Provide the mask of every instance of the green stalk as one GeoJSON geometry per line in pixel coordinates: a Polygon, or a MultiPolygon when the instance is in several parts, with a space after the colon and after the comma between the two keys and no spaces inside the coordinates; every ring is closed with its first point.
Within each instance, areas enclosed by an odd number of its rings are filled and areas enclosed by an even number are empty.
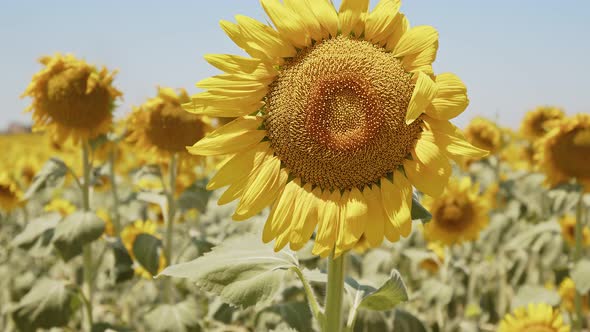
{"type": "Polygon", "coordinates": [[[114,210],[114,220],[113,224],[114,228],[114,234],[118,235],[121,230],[120,219],[119,204],[120,204],[117,187],[116,178],[115,168],[116,150],[113,146],[110,151],[109,158],[109,176],[111,185],[111,189],[113,198],[114,210]]]}
{"type": "MultiPolygon", "coordinates": [[[[83,245],[83,293],[88,303],[87,307],[86,324],[85,330],[91,330],[93,323],[92,311],[93,295],[93,282],[92,259],[92,251],[91,244],[90,243],[83,245]]],[[[82,202],[84,212],[90,212],[89,190],[90,186],[90,174],[91,168],[89,156],[89,146],[87,141],[83,141],[82,145],[83,181],[82,186],[82,202]]]]}
{"type": "Polygon", "coordinates": [[[325,312],[326,320],[325,318],[324,332],[342,332],[342,310],[344,283],[344,259],[345,253],[336,258],[334,258],[332,253],[328,260],[328,273],[327,294],[325,312]]]}
{"type": "Polygon", "coordinates": [[[298,267],[291,268],[297,275],[301,281],[303,285],[305,293],[313,315],[317,322],[321,325],[324,319],[323,314],[311,287],[309,283],[305,277],[302,272],[298,267]]]}
{"type": "MultiPolygon", "coordinates": [[[[574,265],[582,258],[583,248],[582,242],[584,221],[583,220],[583,198],[584,192],[582,188],[581,190],[576,211],[575,239],[575,245],[573,257],[574,265]]],[[[574,331],[582,331],[582,327],[584,318],[582,307],[582,294],[576,290],[574,301],[575,308],[576,314],[576,318],[574,322],[574,331]]]]}
{"type": "MultiPolygon", "coordinates": [[[[177,169],[177,155],[173,154],[170,159],[169,172],[169,183],[166,194],[167,200],[167,207],[168,205],[166,216],[166,229],[164,249],[164,253],[167,264],[172,264],[172,255],[173,233],[175,210],[175,193],[177,169]]],[[[164,291],[165,297],[168,303],[173,303],[173,286],[171,278],[165,278],[165,287],[164,291]]]]}

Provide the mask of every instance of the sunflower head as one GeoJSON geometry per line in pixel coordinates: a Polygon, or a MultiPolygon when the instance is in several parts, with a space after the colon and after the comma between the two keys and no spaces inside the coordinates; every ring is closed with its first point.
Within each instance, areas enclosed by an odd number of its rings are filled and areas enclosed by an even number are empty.
{"type": "Polygon", "coordinates": [[[431,242],[427,244],[427,249],[434,255],[430,258],[428,258],[421,261],[419,266],[423,269],[428,271],[432,273],[436,273],[439,271],[440,267],[445,261],[445,247],[441,243],[437,242],[431,242]]]}
{"type": "MultiPolygon", "coordinates": [[[[560,218],[559,222],[561,226],[562,235],[565,241],[571,246],[575,246],[575,236],[576,218],[569,214],[567,214],[560,218]]],[[[582,233],[582,245],[586,247],[590,247],[590,227],[584,225],[582,233]]]]}
{"type": "Polygon", "coordinates": [[[96,210],[96,213],[99,218],[105,222],[105,228],[104,235],[111,237],[112,237],[116,236],[115,231],[115,229],[111,216],[108,211],[104,208],[100,208],[96,210]]]}
{"type": "Polygon", "coordinates": [[[564,324],[563,319],[558,310],[554,310],[551,306],[543,303],[537,304],[529,304],[528,307],[517,308],[514,312],[505,316],[499,326],[498,332],[570,332],[570,326],[564,324]]]}
{"type": "Polygon", "coordinates": [[[579,114],[572,117],[563,119],[546,135],[537,143],[537,152],[535,157],[539,162],[541,170],[546,174],[546,184],[552,187],[571,180],[575,180],[583,186],[586,192],[590,192],[590,114],[579,114]]]}
{"type": "Polygon", "coordinates": [[[432,220],[424,226],[425,237],[430,241],[439,241],[448,245],[465,241],[477,240],[480,232],[488,223],[489,203],[487,199],[479,194],[479,184],[473,184],[469,176],[459,180],[452,179],[443,195],[437,198],[425,197],[424,202],[425,206],[429,208],[433,216],[432,220]]]}
{"type": "Polygon", "coordinates": [[[492,154],[498,153],[502,146],[503,140],[502,138],[503,134],[501,129],[493,122],[485,118],[477,117],[472,120],[464,130],[466,138],[475,146],[488,151],[492,154]]]}
{"type": "Polygon", "coordinates": [[[220,205],[239,198],[234,220],[243,220],[255,215],[267,206],[273,206],[264,230],[263,239],[266,243],[274,239],[277,250],[288,244],[296,251],[316,232],[314,253],[323,256],[352,249],[361,240],[370,247],[380,246],[384,237],[394,242],[411,231],[410,209],[413,185],[423,192],[435,196],[442,194],[451,172],[449,160],[465,156],[476,158],[485,155],[484,151],[469,144],[450,120],[464,111],[468,104],[466,87],[456,75],[448,73],[435,75],[432,68],[438,47],[438,32],[430,26],[410,27],[405,15],[399,12],[400,0],[382,0],[370,11],[368,1],[343,1],[338,11],[329,0],[295,1],[261,0],[262,5],[275,28],[241,15],[236,16],[237,23],[222,21],[221,26],[230,38],[251,56],[207,55],[206,60],[225,73],[200,81],[197,86],[207,91],[192,96],[191,102],[184,105],[187,111],[211,116],[235,118],[188,149],[190,153],[208,156],[230,154],[208,185],[209,190],[230,185],[220,199],[220,205]]]}
{"type": "Polygon", "coordinates": [[[44,211],[47,212],[56,212],[60,213],[62,217],[68,216],[76,210],[76,206],[74,205],[69,201],[65,199],[59,198],[54,198],[48,203],[44,206],[44,211]]]}
{"type": "Polygon", "coordinates": [[[108,131],[112,121],[112,110],[116,99],[122,94],[112,86],[115,72],[110,72],[105,68],[99,69],[71,55],[56,54],[52,57],[48,56],[40,58],[40,63],[45,66],[40,72],[36,73],[23,95],[31,97],[33,101],[29,109],[33,111],[34,129],[39,130],[46,130],[59,141],[70,137],[77,141],[81,139],[90,139],[108,131]]]}
{"type": "MultiPolygon", "coordinates": [[[[561,307],[565,310],[572,313],[575,309],[575,302],[576,289],[574,281],[571,278],[567,277],[562,280],[558,288],[558,292],[561,298],[561,307]]],[[[584,313],[588,313],[590,310],[590,294],[586,294],[582,296],[582,308],[584,313]]]]}
{"type": "Polygon", "coordinates": [[[186,146],[190,145],[204,136],[210,129],[210,118],[188,113],[182,109],[181,104],[189,102],[189,97],[184,89],[174,90],[170,88],[158,88],[158,95],[136,108],[129,117],[127,123],[127,138],[128,142],[134,143],[148,153],[152,153],[163,160],[169,159],[170,155],[178,153],[188,156],[186,152],[186,146]]]}
{"type": "Polygon", "coordinates": [[[534,169],[534,150],[531,145],[520,144],[517,142],[511,142],[504,147],[501,151],[499,156],[503,162],[506,162],[512,169],[516,170],[520,170],[529,171],[534,169]]]}
{"type": "Polygon", "coordinates": [[[531,141],[534,141],[542,137],[556,124],[556,120],[561,120],[565,115],[562,109],[556,107],[546,106],[541,106],[532,111],[528,112],[522,122],[520,130],[523,136],[531,141]]]}
{"type": "Polygon", "coordinates": [[[38,172],[41,168],[43,163],[41,159],[38,154],[25,154],[23,155],[19,155],[16,163],[15,168],[19,178],[19,183],[24,187],[28,187],[31,183],[33,179],[38,172]]]}
{"type": "Polygon", "coordinates": [[[0,208],[5,211],[8,212],[19,206],[22,193],[16,182],[14,180],[8,173],[4,172],[0,172],[0,208]]]}

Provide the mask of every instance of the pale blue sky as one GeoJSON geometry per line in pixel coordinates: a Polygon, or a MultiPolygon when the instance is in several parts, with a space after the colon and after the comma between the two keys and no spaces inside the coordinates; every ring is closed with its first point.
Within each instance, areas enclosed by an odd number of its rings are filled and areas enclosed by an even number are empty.
{"type": "MultiPolygon", "coordinates": [[[[31,116],[21,112],[30,102],[18,98],[40,66],[36,61],[39,56],[59,52],[70,52],[91,62],[120,70],[114,84],[125,94],[117,114],[122,115],[154,94],[156,85],[185,88],[190,92],[197,92],[193,84],[217,71],[201,58],[208,53],[237,53],[241,52],[223,33],[218,24],[219,19],[233,20],[234,14],[243,14],[262,20],[266,18],[257,0],[127,1],[114,0],[92,1],[59,0],[49,1],[3,1],[0,6],[0,128],[12,121],[28,122],[31,116]]],[[[440,45],[435,71],[440,72],[451,71],[462,77],[467,84],[471,103],[467,111],[454,122],[461,126],[477,115],[498,118],[501,124],[516,126],[526,111],[538,105],[552,104],[564,107],[568,113],[590,112],[590,86],[586,80],[590,75],[590,43],[587,38],[590,33],[590,0],[551,1],[547,0],[495,1],[453,0],[406,0],[402,6],[412,25],[432,25],[440,31],[440,45]]]]}

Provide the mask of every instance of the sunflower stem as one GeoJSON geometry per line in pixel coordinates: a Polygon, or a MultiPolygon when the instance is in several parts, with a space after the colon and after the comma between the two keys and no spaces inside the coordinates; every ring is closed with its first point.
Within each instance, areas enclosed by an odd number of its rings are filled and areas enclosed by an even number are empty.
{"type": "Polygon", "coordinates": [[[112,147],[109,156],[109,176],[111,184],[111,188],[113,199],[114,220],[113,224],[114,228],[114,234],[118,235],[120,231],[120,217],[119,206],[120,202],[118,194],[116,179],[115,167],[116,151],[114,147],[112,147]]]}
{"type": "Polygon", "coordinates": [[[309,283],[305,277],[302,272],[298,267],[291,268],[297,275],[301,281],[303,285],[305,293],[313,315],[317,322],[321,325],[324,319],[323,314],[311,287],[309,283]]]}
{"type": "MultiPolygon", "coordinates": [[[[84,330],[88,331],[91,330],[93,323],[92,311],[93,295],[93,285],[92,256],[91,242],[83,246],[83,290],[84,296],[87,301],[86,319],[85,321],[86,325],[84,330]]],[[[83,177],[83,182],[81,187],[82,191],[82,207],[85,212],[90,212],[90,195],[89,191],[90,187],[90,174],[91,168],[89,154],[89,146],[87,141],[82,141],[82,155],[83,177]]]]}
{"type": "MultiPolygon", "coordinates": [[[[583,250],[583,246],[582,241],[584,221],[583,210],[583,201],[584,191],[585,190],[581,189],[576,211],[575,239],[575,245],[573,257],[574,265],[581,259],[583,250]]],[[[582,331],[582,327],[584,318],[582,307],[582,294],[576,290],[574,299],[574,303],[576,314],[576,318],[574,322],[574,331],[582,331]]]]}
{"type": "MultiPolygon", "coordinates": [[[[175,211],[175,198],[174,196],[176,187],[177,165],[177,155],[173,154],[170,159],[169,172],[169,182],[168,189],[166,193],[167,201],[166,226],[165,242],[164,247],[164,253],[167,264],[171,264],[172,260],[173,231],[175,211]]],[[[166,301],[169,303],[173,303],[173,284],[171,278],[165,278],[165,287],[164,292],[166,301]]]]}
{"type": "Polygon", "coordinates": [[[344,253],[338,257],[334,258],[334,253],[328,258],[328,274],[327,293],[325,311],[325,315],[324,332],[340,332],[342,329],[342,308],[344,284],[344,253]]]}

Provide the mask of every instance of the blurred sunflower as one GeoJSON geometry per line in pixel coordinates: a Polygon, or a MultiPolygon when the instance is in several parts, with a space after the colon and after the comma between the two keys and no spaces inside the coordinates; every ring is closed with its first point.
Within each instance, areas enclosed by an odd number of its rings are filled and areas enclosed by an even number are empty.
{"type": "Polygon", "coordinates": [[[529,171],[533,169],[534,164],[534,150],[530,145],[519,144],[515,142],[511,142],[511,143],[504,147],[501,151],[499,156],[501,160],[507,163],[512,169],[517,170],[529,171]]]}
{"type": "Polygon", "coordinates": [[[96,214],[99,218],[105,222],[105,228],[104,235],[111,237],[112,237],[116,236],[115,232],[115,228],[110,215],[108,211],[104,208],[101,208],[97,209],[96,214]]]}
{"type": "MultiPolygon", "coordinates": [[[[561,227],[562,235],[566,242],[571,246],[575,246],[575,236],[576,218],[570,214],[566,214],[559,220],[561,227]]],[[[586,247],[590,247],[590,227],[584,225],[582,233],[582,245],[586,247]]]]}
{"type": "Polygon", "coordinates": [[[433,216],[432,220],[424,226],[425,237],[429,241],[439,241],[447,245],[468,241],[476,240],[479,236],[480,231],[488,225],[489,202],[485,197],[479,195],[479,184],[472,184],[470,177],[465,177],[460,180],[452,179],[449,184],[443,195],[437,198],[424,197],[424,206],[430,209],[433,216]]]}
{"type": "Polygon", "coordinates": [[[523,136],[529,140],[534,141],[544,136],[556,122],[556,120],[561,120],[565,115],[563,111],[557,107],[544,106],[538,107],[534,110],[527,113],[521,124],[520,130],[523,136]]]}
{"type": "MultiPolygon", "coordinates": [[[[576,291],[575,285],[572,279],[568,277],[564,278],[559,286],[558,292],[561,298],[561,307],[565,310],[569,312],[575,312],[575,306],[574,302],[576,291]]],[[[588,293],[582,297],[582,308],[585,313],[590,310],[589,298],[588,293]]]]}
{"type": "Polygon", "coordinates": [[[155,98],[151,98],[142,105],[134,109],[127,121],[127,141],[155,156],[157,161],[170,159],[171,154],[179,154],[183,157],[192,157],[185,151],[187,146],[202,138],[211,128],[210,119],[206,117],[188,113],[180,105],[191,100],[184,89],[180,89],[176,92],[170,88],[158,88],[158,94],[155,98]]]}
{"type": "MultiPolygon", "coordinates": [[[[121,239],[131,258],[135,261],[135,257],[133,251],[133,247],[135,240],[139,234],[147,234],[152,235],[158,238],[160,237],[157,231],[157,223],[150,220],[142,221],[144,220],[138,220],[133,223],[125,227],[121,232],[121,239]]],[[[147,279],[151,279],[153,276],[139,264],[135,262],[134,266],[136,274],[147,279]]],[[[159,261],[158,272],[162,271],[166,266],[167,264],[164,253],[159,254],[159,261]]]]}
{"type": "Polygon", "coordinates": [[[546,175],[546,184],[552,187],[570,180],[574,179],[583,186],[585,192],[590,192],[590,114],[579,114],[575,116],[561,120],[552,130],[539,141],[536,157],[540,163],[540,167],[546,175]]]}
{"type": "Polygon", "coordinates": [[[484,118],[478,117],[472,120],[464,130],[465,136],[472,145],[488,151],[492,154],[498,153],[502,146],[502,130],[493,122],[484,118]]]}
{"type": "Polygon", "coordinates": [[[115,75],[103,67],[100,71],[94,66],[88,64],[84,61],[77,59],[72,55],[65,55],[57,54],[52,57],[48,56],[43,57],[38,61],[46,67],[34,75],[31,82],[22,96],[30,96],[33,100],[33,104],[26,110],[33,111],[34,130],[46,130],[58,141],[62,141],[70,137],[75,141],[92,138],[109,131],[112,120],[112,112],[116,98],[121,97],[121,93],[111,85],[115,75]]]}
{"type": "Polygon", "coordinates": [[[559,311],[555,310],[550,306],[543,303],[538,304],[529,304],[527,308],[518,308],[511,314],[507,314],[502,321],[499,326],[498,332],[532,332],[536,331],[551,332],[570,332],[570,326],[564,324],[563,319],[559,311]]]}
{"type": "Polygon", "coordinates": [[[66,217],[72,213],[76,210],[76,206],[74,205],[69,201],[65,199],[59,198],[53,198],[49,203],[44,206],[44,211],[47,212],[56,212],[60,213],[62,217],[66,217]]]}
{"type": "Polygon", "coordinates": [[[437,242],[431,242],[427,244],[427,248],[433,255],[433,257],[422,260],[419,265],[422,269],[426,270],[432,273],[437,273],[439,270],[441,265],[444,263],[446,255],[445,254],[445,247],[441,243],[437,242]]]}
{"type": "Polygon", "coordinates": [[[0,172],[0,208],[6,212],[9,212],[15,208],[19,205],[22,193],[17,184],[6,172],[0,172]]]}
{"type": "Polygon", "coordinates": [[[219,205],[240,199],[233,219],[244,220],[257,214],[266,206],[273,205],[263,233],[263,241],[276,240],[274,249],[279,250],[289,242],[293,250],[301,249],[317,229],[313,253],[324,257],[335,251],[336,256],[352,248],[364,236],[371,247],[380,246],[384,237],[394,242],[411,231],[410,209],[413,185],[427,194],[436,196],[443,192],[451,172],[449,160],[462,156],[481,157],[487,153],[471,145],[449,121],[464,111],[468,103],[465,84],[455,75],[449,73],[434,75],[432,67],[438,48],[438,32],[430,26],[410,27],[405,15],[399,13],[400,1],[382,0],[369,12],[369,1],[343,1],[338,12],[328,0],[294,1],[261,0],[261,4],[276,28],[241,15],[236,16],[237,24],[221,20],[221,26],[228,36],[252,57],[218,54],[205,56],[206,61],[226,73],[200,81],[196,86],[208,90],[192,96],[192,101],[184,105],[189,112],[218,117],[237,117],[233,121],[218,129],[188,149],[196,155],[230,155],[208,185],[209,190],[231,185],[220,198],[219,205]]]}
{"type": "Polygon", "coordinates": [[[17,160],[15,165],[15,169],[18,174],[19,182],[22,186],[26,188],[31,184],[34,177],[42,167],[43,163],[41,159],[38,155],[34,154],[21,154],[17,156],[17,160]]]}

